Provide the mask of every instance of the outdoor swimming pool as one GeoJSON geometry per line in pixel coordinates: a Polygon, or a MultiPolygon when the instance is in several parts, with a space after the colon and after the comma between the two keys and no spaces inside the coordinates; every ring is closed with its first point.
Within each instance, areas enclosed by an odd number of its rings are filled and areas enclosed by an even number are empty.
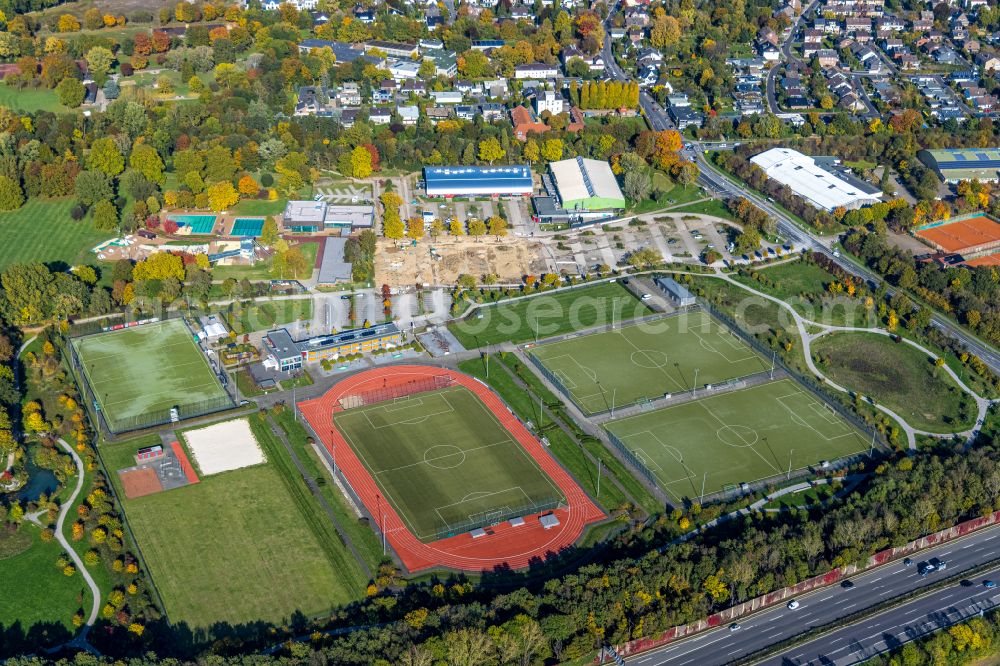
{"type": "Polygon", "coordinates": [[[231,235],[235,236],[252,237],[260,237],[265,220],[264,218],[236,218],[233,225],[231,235]]]}
{"type": "Polygon", "coordinates": [[[196,235],[211,234],[218,216],[210,214],[174,214],[167,216],[181,226],[185,226],[190,228],[190,233],[196,235]]]}

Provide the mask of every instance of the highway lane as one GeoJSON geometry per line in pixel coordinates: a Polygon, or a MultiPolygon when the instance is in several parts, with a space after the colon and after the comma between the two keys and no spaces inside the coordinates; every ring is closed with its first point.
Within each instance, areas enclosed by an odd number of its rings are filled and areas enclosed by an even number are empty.
{"type": "MultiPolygon", "coordinates": [[[[847,589],[835,584],[795,598],[801,604],[794,611],[782,604],[739,619],[740,629],[733,631],[723,626],[652,651],[627,657],[628,666],[720,666],[756,653],[770,646],[790,639],[812,628],[822,627],[898,596],[928,587],[944,576],[951,576],[995,561],[1000,555],[1000,525],[976,532],[966,537],[912,555],[913,562],[909,567],[899,560],[851,578],[855,587],[847,589]],[[947,563],[946,571],[921,577],[917,571],[918,563],[936,556],[947,563]]],[[[769,666],[798,666],[806,664],[834,664],[844,666],[861,661],[886,648],[886,643],[897,645],[942,626],[949,626],[996,604],[1000,597],[1000,589],[986,590],[980,582],[991,575],[1000,582],[999,567],[975,579],[968,588],[957,583],[938,591],[903,602],[872,617],[829,632],[801,645],[791,647],[763,662],[769,666]]]]}

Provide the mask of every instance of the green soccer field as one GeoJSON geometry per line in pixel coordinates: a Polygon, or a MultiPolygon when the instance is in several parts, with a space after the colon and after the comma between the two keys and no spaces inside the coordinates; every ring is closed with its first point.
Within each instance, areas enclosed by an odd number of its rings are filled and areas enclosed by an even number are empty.
{"type": "Polygon", "coordinates": [[[334,415],[335,424],[376,482],[382,493],[416,537],[424,541],[431,541],[484,524],[487,517],[508,517],[537,512],[565,499],[560,491],[534,460],[475,395],[463,386],[444,389],[341,412],[334,415]]]}
{"type": "Polygon", "coordinates": [[[701,497],[703,479],[705,494],[723,490],[728,485],[755,481],[867,450],[871,442],[814,396],[789,378],[749,388],[702,398],[695,401],[611,422],[604,427],[622,441],[656,476],[661,487],[676,500],[701,497]]]}
{"type": "Polygon", "coordinates": [[[696,311],[623,327],[619,329],[542,345],[529,351],[568,389],[577,405],[589,415],[632,404],[644,399],[655,399],[667,394],[674,394],[767,370],[771,366],[738,338],[703,311],[696,311]]]}
{"type": "Polygon", "coordinates": [[[183,321],[175,319],[79,338],[73,342],[90,384],[110,424],[179,405],[188,405],[215,399],[224,399],[227,395],[183,321]]]}

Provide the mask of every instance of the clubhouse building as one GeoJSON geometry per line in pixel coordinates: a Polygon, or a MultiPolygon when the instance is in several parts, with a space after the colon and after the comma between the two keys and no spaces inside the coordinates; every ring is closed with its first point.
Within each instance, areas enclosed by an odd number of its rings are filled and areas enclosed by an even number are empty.
{"type": "Polygon", "coordinates": [[[343,355],[389,349],[403,344],[404,336],[395,323],[390,322],[359,329],[354,329],[335,334],[318,336],[299,341],[295,341],[285,328],[269,331],[263,339],[267,358],[264,362],[266,366],[284,372],[299,369],[307,362],[318,362],[324,359],[336,359],[343,355]]]}

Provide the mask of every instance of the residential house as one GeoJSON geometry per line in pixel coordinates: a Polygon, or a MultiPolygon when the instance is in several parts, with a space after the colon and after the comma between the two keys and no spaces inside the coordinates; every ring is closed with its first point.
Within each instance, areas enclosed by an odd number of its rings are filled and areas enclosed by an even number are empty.
{"type": "Polygon", "coordinates": [[[551,114],[556,115],[563,112],[564,108],[564,101],[561,95],[553,91],[545,90],[536,96],[534,101],[536,114],[541,115],[543,111],[549,111],[551,114]]]}
{"type": "Polygon", "coordinates": [[[829,49],[822,49],[816,52],[816,57],[819,63],[820,67],[824,69],[836,67],[839,65],[839,57],[836,51],[829,49]]]}
{"type": "Polygon", "coordinates": [[[336,97],[338,104],[342,106],[357,106],[361,104],[361,96],[359,87],[356,82],[346,82],[341,85],[336,97]]]}
{"type": "Polygon", "coordinates": [[[371,40],[364,43],[365,52],[376,50],[389,56],[399,58],[415,58],[419,53],[418,46],[409,44],[380,40],[371,40]]]}
{"type": "Polygon", "coordinates": [[[453,109],[449,107],[439,106],[434,106],[425,108],[425,114],[432,124],[436,124],[443,120],[449,119],[453,114],[453,109]]]}
{"type": "Polygon", "coordinates": [[[530,63],[515,66],[514,78],[519,79],[534,79],[539,78],[543,79],[559,77],[561,73],[558,66],[544,63],[530,63]]]}
{"type": "Polygon", "coordinates": [[[432,91],[430,95],[438,105],[454,105],[461,104],[464,100],[464,94],[458,91],[432,91]]]}
{"type": "Polygon", "coordinates": [[[388,70],[394,79],[400,81],[408,79],[416,79],[419,75],[420,64],[412,60],[392,60],[388,66],[388,70]]]}
{"type": "Polygon", "coordinates": [[[408,80],[403,82],[400,88],[400,92],[405,96],[426,96],[426,85],[424,81],[420,80],[408,80]]]}
{"type": "Polygon", "coordinates": [[[991,53],[982,52],[976,55],[975,60],[976,65],[984,72],[992,72],[1000,70],[1000,58],[998,58],[996,54],[991,53]]]}
{"type": "Polygon", "coordinates": [[[492,122],[500,120],[506,116],[506,108],[503,104],[495,103],[483,103],[478,105],[476,111],[483,117],[486,122],[492,122]]]}
{"type": "Polygon", "coordinates": [[[386,108],[374,108],[369,110],[369,122],[373,124],[388,124],[391,120],[391,110],[386,108]]]}
{"type": "Polygon", "coordinates": [[[419,119],[420,113],[419,107],[415,105],[410,105],[406,106],[397,106],[397,112],[401,120],[404,125],[416,125],[419,119]]]}
{"type": "Polygon", "coordinates": [[[529,109],[521,105],[512,108],[510,113],[515,135],[519,140],[524,141],[528,138],[528,133],[534,133],[541,134],[548,131],[549,127],[543,123],[537,121],[532,115],[529,109]]]}

